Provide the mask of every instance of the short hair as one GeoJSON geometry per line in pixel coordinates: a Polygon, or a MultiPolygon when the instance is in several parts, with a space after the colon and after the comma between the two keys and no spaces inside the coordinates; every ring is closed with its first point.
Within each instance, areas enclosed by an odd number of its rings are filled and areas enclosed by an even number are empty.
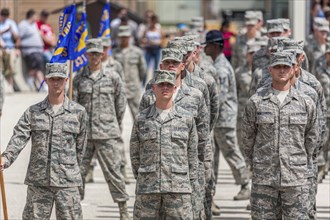
{"type": "Polygon", "coordinates": [[[40,13],[40,16],[44,17],[48,17],[50,13],[48,11],[44,9],[44,11],[43,9],[40,13]]]}
{"type": "Polygon", "coordinates": [[[1,8],[0,15],[3,16],[8,17],[10,13],[8,8],[3,8],[2,10],[1,8]]]}
{"type": "Polygon", "coordinates": [[[32,17],[34,14],[35,16],[35,12],[36,13],[34,9],[29,9],[26,14],[26,19],[28,19],[32,17]]]}

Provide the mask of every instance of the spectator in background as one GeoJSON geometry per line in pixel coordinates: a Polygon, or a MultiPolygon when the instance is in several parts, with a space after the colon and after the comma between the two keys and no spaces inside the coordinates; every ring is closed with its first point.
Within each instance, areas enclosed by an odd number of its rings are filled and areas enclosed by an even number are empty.
{"type": "Polygon", "coordinates": [[[224,38],[224,47],[223,52],[228,61],[231,62],[232,51],[232,47],[230,41],[231,38],[235,36],[235,34],[234,33],[230,31],[230,21],[228,20],[224,20],[221,26],[220,31],[221,31],[224,38]]]}
{"type": "Polygon", "coordinates": [[[16,72],[15,69],[17,58],[18,57],[20,56],[20,52],[19,48],[20,44],[20,39],[17,26],[14,20],[13,20],[9,18],[10,12],[9,14],[9,9],[5,8],[3,8],[0,12],[0,34],[2,41],[0,48],[2,50],[3,74],[5,75],[6,79],[11,87],[15,86],[14,85],[14,79],[13,77],[16,72]]]}
{"type": "MultiPolygon", "coordinates": [[[[36,23],[36,14],[35,10],[31,9],[26,12],[26,19],[21,21],[18,26],[20,38],[21,38],[21,51],[27,67],[28,73],[28,83],[31,88],[35,87],[38,88],[41,84],[44,78],[43,73],[44,68],[45,64],[44,63],[43,52],[44,44],[36,23]]],[[[44,84],[42,90],[47,91],[48,89],[46,84],[44,84]]]]}
{"type": "Polygon", "coordinates": [[[158,18],[156,15],[152,15],[150,19],[150,23],[146,30],[144,32],[143,36],[141,40],[141,44],[145,49],[145,57],[147,65],[147,69],[151,68],[150,67],[151,62],[153,61],[154,66],[153,70],[154,70],[158,69],[161,47],[161,42],[163,37],[163,33],[162,32],[161,27],[158,22],[158,18]]]}
{"type": "Polygon", "coordinates": [[[44,48],[43,53],[45,60],[45,62],[49,62],[51,60],[52,54],[52,50],[56,45],[56,38],[52,28],[50,24],[48,23],[47,22],[49,14],[49,12],[45,10],[42,10],[40,14],[40,17],[38,21],[36,22],[42,38],[44,44],[44,48]]]}
{"type": "Polygon", "coordinates": [[[119,26],[124,25],[128,25],[130,28],[132,34],[130,39],[130,43],[132,44],[136,44],[138,42],[137,37],[137,25],[133,20],[129,19],[128,14],[128,12],[126,8],[123,8],[119,11],[118,16],[118,17],[112,20],[110,25],[111,27],[111,37],[113,49],[119,45],[118,38],[119,26]]]}

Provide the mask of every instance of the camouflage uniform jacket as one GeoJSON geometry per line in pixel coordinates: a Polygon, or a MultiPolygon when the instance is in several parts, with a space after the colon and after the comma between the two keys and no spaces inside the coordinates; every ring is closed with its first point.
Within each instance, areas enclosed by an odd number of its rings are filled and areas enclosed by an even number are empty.
{"type": "Polygon", "coordinates": [[[125,78],[124,71],[122,65],[111,56],[109,56],[108,59],[108,64],[107,66],[112,70],[118,73],[121,78],[123,82],[125,82],[125,78]]]}
{"type": "Polygon", "coordinates": [[[310,35],[308,38],[307,43],[305,46],[304,50],[308,59],[309,65],[309,71],[310,71],[314,72],[316,65],[316,60],[324,54],[324,51],[322,51],[322,48],[320,44],[318,43],[313,35],[310,35]]]}
{"type": "MultiPolygon", "coordinates": [[[[189,114],[193,115],[196,124],[198,135],[198,154],[200,161],[208,160],[209,162],[212,158],[212,149],[207,149],[207,144],[209,132],[209,120],[208,122],[209,115],[207,107],[205,101],[201,92],[197,89],[188,86],[183,82],[174,100],[176,106],[178,106],[184,109],[189,112],[189,114]]],[[[152,89],[148,89],[143,95],[140,104],[139,110],[142,111],[150,106],[154,103],[156,99],[152,89]]]]}
{"type": "MultiPolygon", "coordinates": [[[[206,104],[208,108],[209,111],[210,107],[210,97],[207,85],[203,79],[202,79],[198,76],[191,73],[187,70],[186,70],[183,72],[185,73],[180,75],[184,78],[182,78],[182,82],[187,84],[190,88],[191,87],[195,88],[202,92],[206,104]]],[[[210,117],[210,115],[208,116],[210,117]]],[[[210,118],[208,119],[210,120],[210,118]]]]}
{"type": "Polygon", "coordinates": [[[262,48],[255,52],[253,55],[252,72],[253,72],[258,68],[262,69],[266,67],[268,67],[270,60],[270,55],[269,55],[267,47],[263,48],[262,48]]]}
{"type": "Polygon", "coordinates": [[[327,61],[325,60],[324,60],[321,65],[316,68],[316,75],[323,88],[325,100],[327,107],[327,112],[326,116],[330,121],[330,66],[327,65],[327,61]]]}
{"type": "Polygon", "coordinates": [[[130,144],[130,154],[133,172],[134,176],[137,180],[136,189],[136,194],[161,193],[191,193],[191,187],[190,180],[195,180],[197,177],[197,168],[198,164],[197,151],[197,146],[198,140],[196,126],[192,116],[188,116],[188,112],[178,106],[174,106],[172,110],[164,121],[160,117],[154,104],[146,109],[139,113],[133,127],[130,144]]]}
{"type": "Polygon", "coordinates": [[[249,90],[249,96],[251,96],[256,93],[257,90],[262,87],[266,85],[270,82],[271,82],[272,78],[267,67],[263,67],[265,68],[259,68],[255,69],[252,73],[252,77],[249,90]]]}
{"type": "Polygon", "coordinates": [[[219,116],[215,127],[224,127],[235,128],[237,119],[237,98],[236,85],[235,74],[230,64],[223,54],[221,54],[214,60],[214,65],[216,69],[220,83],[219,89],[220,88],[219,102],[220,106],[219,111],[219,116]]]}
{"type": "Polygon", "coordinates": [[[5,80],[1,71],[1,68],[0,70],[0,112],[1,114],[4,102],[4,94],[5,96],[4,92],[5,94],[4,85],[4,80],[5,80]]]}
{"type": "Polygon", "coordinates": [[[236,69],[235,73],[237,89],[238,103],[238,112],[240,115],[245,106],[247,101],[250,96],[249,95],[250,86],[252,78],[252,74],[251,67],[250,68],[248,64],[243,65],[245,66],[241,66],[236,69]]]}
{"type": "Polygon", "coordinates": [[[141,82],[144,78],[146,74],[146,65],[144,56],[142,50],[135,46],[130,46],[124,49],[118,47],[113,50],[113,58],[119,62],[122,66],[124,70],[126,90],[127,99],[131,99],[137,96],[140,97],[141,93],[141,82]]]}
{"type": "Polygon", "coordinates": [[[195,68],[193,73],[191,74],[194,74],[201,78],[207,84],[210,100],[209,113],[210,111],[210,129],[211,131],[214,127],[218,117],[219,109],[219,103],[218,90],[217,85],[212,75],[208,75],[210,74],[208,72],[204,72],[198,65],[195,65],[195,68]]]}
{"type": "Polygon", "coordinates": [[[327,105],[325,96],[324,91],[322,85],[315,76],[308,72],[302,68],[299,69],[301,70],[299,80],[303,82],[311,87],[316,91],[318,97],[318,101],[321,110],[319,114],[320,119],[319,117],[321,132],[321,145],[322,145],[326,142],[327,138],[326,118],[327,112],[327,105]]]}
{"type": "Polygon", "coordinates": [[[76,75],[73,82],[73,100],[79,103],[85,107],[89,115],[88,128],[88,139],[103,139],[118,138],[121,134],[120,127],[126,107],[126,97],[124,89],[124,85],[118,74],[112,74],[110,69],[102,69],[97,79],[94,80],[90,75],[91,73],[86,66],[81,74],[76,75]]]}
{"type": "Polygon", "coordinates": [[[279,101],[273,90],[269,85],[261,88],[258,92],[249,99],[243,115],[242,126],[242,139],[243,147],[247,163],[252,166],[253,172],[252,183],[262,185],[269,185],[277,187],[282,186],[297,186],[306,184],[308,175],[313,165],[312,160],[312,156],[316,147],[319,134],[316,108],[314,102],[307,96],[301,93],[292,86],[282,105],[279,101]]]}
{"type": "Polygon", "coordinates": [[[31,137],[32,142],[30,158],[25,181],[26,185],[43,186],[68,187],[83,185],[79,167],[81,163],[85,150],[87,142],[87,114],[84,108],[66,97],[63,105],[56,114],[52,111],[52,106],[48,103],[48,97],[40,103],[30,106],[19,120],[14,129],[14,133],[8,144],[7,149],[3,152],[2,156],[6,158],[6,162],[5,166],[8,167],[15,161],[21,151],[26,145],[31,137]]]}
{"type": "Polygon", "coordinates": [[[236,41],[233,48],[232,65],[234,69],[246,65],[247,59],[246,61],[247,47],[247,43],[250,41],[254,41],[254,38],[250,39],[248,39],[246,34],[241,34],[236,37],[236,41]]]}

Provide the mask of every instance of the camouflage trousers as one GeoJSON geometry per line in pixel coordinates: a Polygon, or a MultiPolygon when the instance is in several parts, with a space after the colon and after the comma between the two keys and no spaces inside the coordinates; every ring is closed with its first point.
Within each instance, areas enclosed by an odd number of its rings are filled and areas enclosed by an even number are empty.
{"type": "Polygon", "coordinates": [[[325,146],[321,146],[318,156],[318,166],[323,166],[330,165],[330,156],[329,158],[330,150],[330,119],[328,116],[327,120],[327,124],[326,125],[327,129],[326,133],[327,139],[324,145],[325,146]]]}
{"type": "Polygon", "coordinates": [[[308,200],[309,192],[308,185],[299,186],[277,187],[262,185],[252,184],[252,188],[250,200],[251,208],[251,213],[252,219],[259,220],[273,220],[282,219],[289,220],[308,219],[308,200]]]}
{"type": "Polygon", "coordinates": [[[26,204],[23,213],[22,220],[41,220],[50,219],[54,203],[55,201],[55,211],[57,220],[79,220],[83,219],[82,208],[81,209],[79,190],[78,192],[78,187],[54,187],[28,186],[27,191],[27,195],[26,204]]]}
{"type": "Polygon", "coordinates": [[[217,183],[218,175],[219,163],[220,149],[225,159],[229,165],[233,174],[236,184],[243,185],[249,183],[249,173],[243,156],[241,152],[237,142],[236,129],[234,128],[214,128],[214,140],[215,144],[214,161],[214,167],[215,183],[217,183]]]}
{"type": "Polygon", "coordinates": [[[318,187],[317,177],[318,175],[317,163],[314,163],[314,168],[315,168],[314,172],[314,176],[308,178],[308,185],[309,193],[308,202],[309,200],[308,207],[308,213],[309,219],[313,220],[317,219],[316,204],[317,187],[318,187]]]}
{"type": "MultiPolygon", "coordinates": [[[[127,201],[129,197],[126,191],[125,186],[124,177],[120,171],[121,163],[121,152],[120,145],[117,145],[116,139],[106,139],[104,140],[88,140],[86,151],[82,162],[81,169],[83,180],[85,180],[94,152],[96,152],[97,158],[109,188],[112,197],[115,203],[127,201]]],[[[81,190],[81,194],[82,200],[84,197],[84,190],[81,190]]]]}
{"type": "Polygon", "coordinates": [[[135,119],[139,111],[140,98],[141,97],[137,95],[136,97],[130,98],[127,99],[127,103],[130,109],[132,117],[133,117],[133,118],[135,122],[135,119]]]}
{"type": "Polygon", "coordinates": [[[191,194],[169,193],[164,194],[158,193],[160,194],[148,194],[136,195],[136,199],[135,201],[133,215],[134,220],[141,220],[160,219],[171,220],[173,219],[192,220],[193,218],[191,202],[191,194]]]}
{"type": "Polygon", "coordinates": [[[204,161],[205,173],[205,195],[204,204],[205,216],[207,220],[213,219],[212,218],[212,213],[211,209],[214,193],[215,184],[214,183],[214,179],[213,161],[204,161]]]}
{"type": "Polygon", "coordinates": [[[191,182],[192,190],[191,198],[193,215],[193,219],[197,220],[202,219],[200,220],[205,219],[204,201],[205,195],[205,173],[204,164],[203,162],[199,162],[198,171],[198,179],[195,180],[191,182]]]}

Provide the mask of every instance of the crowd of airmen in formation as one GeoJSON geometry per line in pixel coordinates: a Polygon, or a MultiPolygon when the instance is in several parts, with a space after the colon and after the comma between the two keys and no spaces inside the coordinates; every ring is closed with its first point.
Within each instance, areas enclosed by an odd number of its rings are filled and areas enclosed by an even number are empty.
{"type": "Polygon", "coordinates": [[[200,18],[194,19],[191,31],[185,35],[172,39],[162,51],[160,66],[141,94],[141,84],[147,71],[142,50],[130,44],[131,31],[128,26],[119,26],[119,47],[112,49],[112,56],[107,56],[111,45],[110,39],[91,39],[86,42],[88,65],[76,75],[73,81],[73,100],[69,100],[65,94],[64,87],[67,80],[67,66],[63,64],[46,64],[46,82],[50,88],[46,100],[28,108],[14,128],[14,134],[1,158],[1,171],[11,165],[31,137],[32,141],[31,157],[25,182],[28,186],[27,200],[22,219],[49,219],[55,201],[57,219],[82,219],[81,201],[84,197],[85,179],[92,165],[91,160],[96,157],[100,165],[114,202],[118,203],[121,220],[130,219],[126,203],[129,198],[125,188],[125,167],[126,163],[122,133],[122,123],[127,103],[131,111],[134,121],[130,143],[130,156],[133,174],[136,180],[136,196],[133,219],[212,219],[212,215],[220,215],[220,208],[213,200],[218,177],[220,150],[231,169],[235,182],[242,187],[233,200],[250,200],[251,219],[316,219],[316,199],[317,187],[329,170],[330,86],[330,54],[329,23],[324,19],[315,17],[313,35],[309,36],[307,43],[295,41],[291,37],[290,21],[286,19],[267,20],[264,29],[262,12],[249,10],[245,14],[245,26],[237,37],[233,50],[232,65],[223,55],[224,37],[219,30],[203,31],[204,21],[200,18]]]}

